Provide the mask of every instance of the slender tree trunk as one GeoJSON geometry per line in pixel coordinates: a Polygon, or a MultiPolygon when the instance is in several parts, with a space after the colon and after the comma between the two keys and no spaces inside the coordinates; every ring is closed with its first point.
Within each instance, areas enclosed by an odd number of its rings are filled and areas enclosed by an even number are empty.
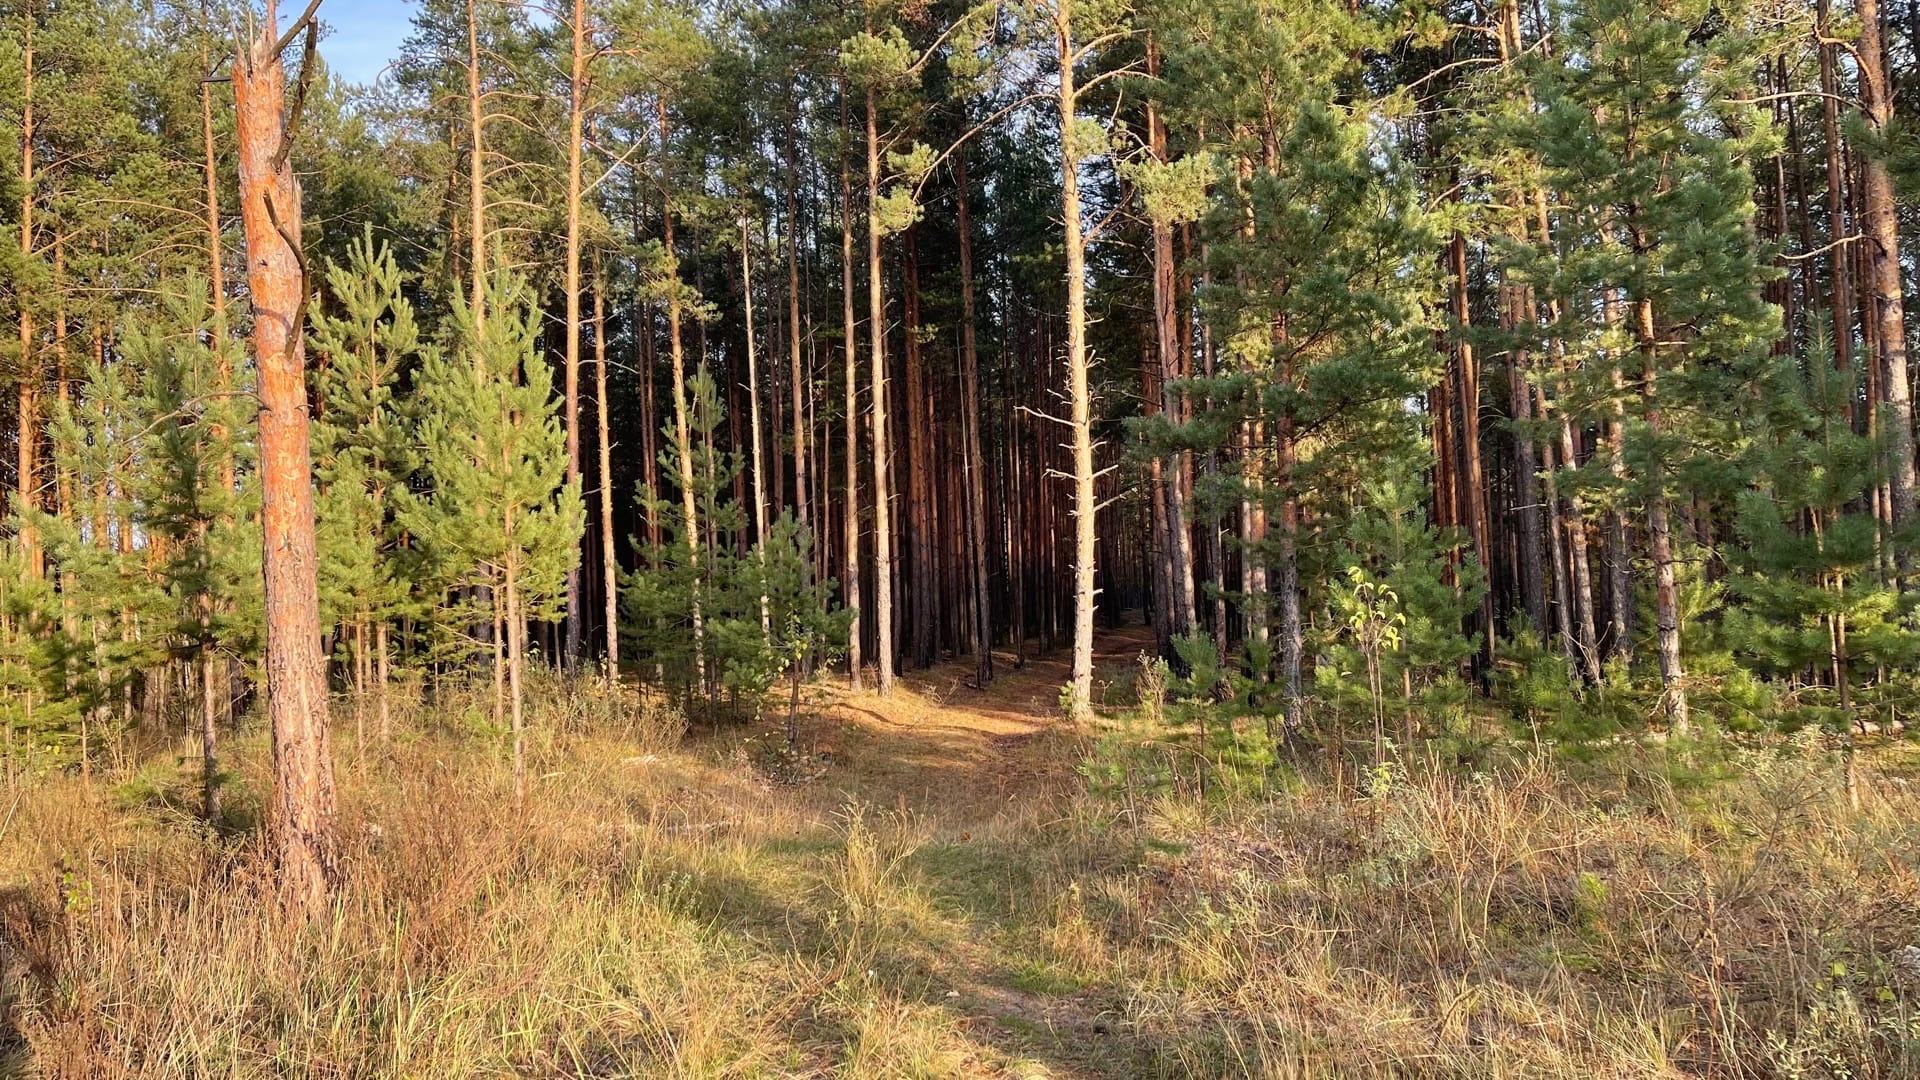
{"type": "MultiPolygon", "coordinates": [[[[1898,217],[1892,181],[1882,158],[1868,153],[1862,157],[1863,219],[1870,299],[1869,315],[1879,364],[1884,376],[1890,464],[1888,475],[1892,523],[1896,529],[1906,526],[1914,517],[1916,476],[1912,400],[1908,364],[1898,217]]],[[[1879,0],[1857,0],[1859,77],[1862,115],[1873,132],[1885,133],[1893,117],[1893,91],[1889,77],[1879,0]]],[[[1896,561],[1904,573],[1911,561],[1904,548],[1896,561]]]]}
{"type": "MultiPolygon", "coordinates": [[[[1852,320],[1854,297],[1850,271],[1855,245],[1843,242],[1849,236],[1847,208],[1847,174],[1839,125],[1839,113],[1836,45],[1823,41],[1818,47],[1820,70],[1822,127],[1825,149],[1828,219],[1828,243],[1834,246],[1828,257],[1831,275],[1829,302],[1833,331],[1833,361],[1837,369],[1846,370],[1851,364],[1854,332],[1852,320]]],[[[1829,8],[1827,0],[1817,2],[1819,36],[1824,39],[1830,35],[1827,26],[1829,8]]],[[[1849,398],[1849,409],[1857,414],[1858,406],[1849,398]]]]}
{"type": "MultiPolygon", "coordinates": [[[[1147,513],[1150,541],[1148,545],[1149,575],[1152,593],[1148,620],[1154,631],[1157,654],[1169,658],[1173,656],[1172,641],[1174,635],[1172,541],[1167,518],[1167,479],[1164,459],[1156,454],[1147,462],[1146,491],[1147,513]]],[[[1140,391],[1144,415],[1149,418],[1162,414],[1159,381],[1160,366],[1157,355],[1154,334],[1143,334],[1141,338],[1140,391]]]]}
{"type": "MultiPolygon", "coordinates": [[[[1574,609],[1572,622],[1576,632],[1575,643],[1586,678],[1591,682],[1597,682],[1601,676],[1593,593],[1589,543],[1586,528],[1587,513],[1584,501],[1577,493],[1568,498],[1568,511],[1565,521],[1568,538],[1574,609]]],[[[1571,469],[1579,464],[1574,430],[1570,418],[1562,411],[1558,424],[1561,461],[1571,469]]],[[[1558,486],[1550,482],[1549,498],[1558,486]]]]}
{"type": "Polygon", "coordinates": [[[242,47],[233,65],[239,156],[239,177],[260,400],[258,469],[261,476],[267,680],[275,778],[269,817],[286,903],[291,912],[312,918],[326,909],[335,863],[335,803],[324,660],[321,652],[302,314],[307,285],[299,243],[302,218],[299,190],[285,151],[284,79],[274,5],[269,1],[255,38],[242,47]]]}
{"type": "MultiPolygon", "coordinates": [[[[1206,524],[1208,568],[1211,579],[1213,637],[1217,656],[1224,659],[1229,649],[1229,612],[1226,596],[1226,546],[1224,540],[1225,522],[1216,512],[1206,524]]],[[[1210,319],[1202,319],[1201,324],[1201,357],[1203,377],[1210,381],[1215,377],[1217,357],[1210,319]]],[[[1209,245],[1201,246],[1202,292],[1212,289],[1212,278],[1209,245]]],[[[1220,452],[1216,449],[1209,449],[1203,462],[1203,471],[1210,480],[1220,472],[1220,452]]],[[[1211,397],[1207,406],[1212,407],[1211,397]]]]}
{"type": "MultiPolygon", "coordinates": [[[[795,158],[795,133],[798,123],[797,117],[790,126],[786,145],[787,187],[788,341],[789,348],[795,500],[798,521],[803,539],[811,541],[814,531],[813,516],[809,501],[808,468],[809,427],[803,410],[809,381],[803,373],[801,303],[801,283],[798,258],[799,224],[797,209],[798,173],[795,158]]],[[[812,579],[812,559],[803,560],[803,574],[808,585],[812,579]]]]}
{"type": "MultiPolygon", "coordinates": [[[[618,595],[619,569],[616,551],[613,503],[612,445],[610,435],[610,408],[605,309],[606,280],[597,253],[594,260],[594,333],[599,491],[598,501],[603,583],[607,665],[607,676],[610,682],[617,680],[619,668],[619,646],[618,595]]],[[[633,333],[639,335],[646,330],[636,323],[633,333]]],[[[643,372],[641,377],[650,379],[650,372],[643,372]]]]}
{"type": "MultiPolygon", "coordinates": [[[[1601,678],[1601,665],[1585,501],[1578,493],[1569,493],[1564,521],[1569,548],[1568,559],[1573,607],[1568,620],[1575,628],[1575,645],[1583,672],[1590,683],[1601,678]]],[[[1565,408],[1558,410],[1557,430],[1561,465],[1567,469],[1580,466],[1579,443],[1572,417],[1565,408]]],[[[1542,245],[1551,241],[1551,223],[1544,190],[1537,187],[1532,192],[1536,228],[1542,245]]],[[[1562,341],[1557,336],[1548,342],[1553,371],[1565,376],[1573,373],[1562,341]]],[[[1544,387],[1535,387],[1540,415],[1545,418],[1552,412],[1544,387]]],[[[1557,480],[1549,466],[1548,497],[1558,511],[1557,480]]],[[[1557,325],[1562,313],[1558,300],[1547,303],[1549,322],[1557,325]]]]}
{"type": "MultiPolygon", "coordinates": [[[[1494,563],[1479,438],[1480,379],[1476,352],[1470,343],[1461,339],[1454,345],[1461,423],[1459,442],[1464,468],[1463,484],[1468,521],[1477,556],[1490,579],[1481,603],[1480,619],[1483,663],[1490,674],[1496,653],[1492,579],[1494,563]]],[[[1452,309],[1457,325],[1464,330],[1470,323],[1465,235],[1456,231],[1449,241],[1448,258],[1452,282],[1452,309]]]]}
{"type": "MultiPolygon", "coordinates": [[[[1295,490],[1294,469],[1298,456],[1291,408],[1278,419],[1275,446],[1275,479],[1280,489],[1280,526],[1277,546],[1279,581],[1275,592],[1280,606],[1280,660],[1284,726],[1290,738],[1299,733],[1303,723],[1305,645],[1298,549],[1300,506],[1295,490]]],[[[1263,508],[1256,523],[1261,538],[1265,537],[1266,525],[1263,508]]],[[[1290,361],[1283,365],[1283,378],[1291,385],[1293,378],[1290,361]]]]}
{"type": "Polygon", "coordinates": [[[954,156],[961,298],[961,339],[962,417],[968,504],[967,517],[972,576],[976,683],[983,688],[993,679],[993,624],[987,538],[986,466],[982,446],[983,401],[980,389],[977,341],[977,320],[970,210],[971,200],[967,169],[967,150],[962,146],[954,156]]]}
{"type": "MultiPolygon", "coordinates": [[[[490,638],[493,694],[493,723],[496,731],[507,721],[507,643],[504,635],[505,627],[504,595],[490,584],[484,590],[489,606],[487,629],[490,638]]],[[[489,568],[488,579],[492,583],[493,571],[489,568]]]]}
{"type": "MultiPolygon", "coordinates": [[[[1653,566],[1655,590],[1656,646],[1666,711],[1674,734],[1685,734],[1689,728],[1688,704],[1682,655],[1676,569],[1670,519],[1670,503],[1664,475],[1656,468],[1650,470],[1646,503],[1650,555],[1653,566]]],[[[1656,326],[1652,300],[1644,297],[1635,299],[1635,329],[1644,363],[1641,388],[1643,416],[1653,439],[1658,439],[1664,434],[1664,419],[1658,396],[1656,326]]],[[[1646,250],[1645,237],[1635,236],[1636,249],[1646,250]]]]}
{"type": "Polygon", "coordinates": [[[848,658],[850,688],[857,693],[862,687],[862,636],[860,528],[859,522],[858,371],[853,262],[853,205],[850,170],[845,145],[852,141],[844,94],[842,100],[842,128],[846,136],[841,157],[843,338],[845,382],[845,433],[843,521],[844,531],[843,586],[847,610],[853,614],[849,629],[848,658]]]}
{"type": "MultiPolygon", "coordinates": [[[[1557,478],[1556,450],[1552,441],[1542,441],[1545,505],[1547,521],[1545,529],[1551,571],[1555,625],[1552,631],[1559,639],[1570,673],[1575,670],[1579,660],[1573,621],[1574,616],[1569,594],[1565,538],[1568,534],[1563,525],[1557,478]]],[[[1546,409],[1543,396],[1539,401],[1543,415],[1546,409]]]]}
{"type": "Polygon", "coordinates": [[[391,682],[389,660],[389,628],[386,619],[381,619],[375,626],[377,697],[379,737],[383,745],[391,743],[391,682]]]}
{"type": "Polygon", "coordinates": [[[480,55],[477,6],[480,0],[466,0],[465,11],[467,40],[466,95],[468,134],[469,302],[477,327],[484,322],[486,259],[485,197],[484,104],[480,74],[480,55]]]}
{"type": "Polygon", "coordinates": [[[706,683],[703,613],[699,572],[701,537],[698,515],[684,354],[681,329],[683,305],[674,240],[673,208],[665,161],[668,142],[668,113],[664,99],[656,100],[656,114],[662,159],[661,178],[663,201],[663,242],[668,269],[668,331],[678,472],[688,566],[693,583],[690,610],[694,639],[696,684],[704,690],[706,683]]]}
{"type": "MultiPolygon", "coordinates": [[[[582,179],[585,138],[586,93],[589,61],[588,13],[585,0],[573,0],[571,27],[571,68],[569,82],[569,130],[566,202],[565,307],[565,354],[564,390],[567,483],[578,484],[581,472],[580,404],[581,328],[582,179]]],[[[560,652],[563,664],[571,671],[581,656],[584,613],[580,567],[577,561],[568,568],[566,579],[565,638],[560,652]]]]}
{"type": "MultiPolygon", "coordinates": [[[[201,716],[200,731],[202,754],[203,792],[203,814],[207,822],[217,827],[221,813],[218,783],[219,776],[218,747],[218,719],[219,711],[215,688],[217,679],[224,678],[217,651],[203,638],[201,656],[200,691],[201,716]]],[[[210,627],[203,623],[203,633],[210,627]]]]}
{"type": "MultiPolygon", "coordinates": [[[[1523,345],[1511,348],[1508,358],[1508,388],[1514,425],[1513,436],[1515,484],[1514,510],[1519,520],[1519,581],[1523,604],[1537,632],[1544,634],[1551,632],[1548,622],[1545,582],[1541,560],[1542,506],[1537,449],[1533,430],[1532,393],[1527,376],[1532,352],[1523,345]]],[[[1503,279],[1499,288],[1504,328],[1510,335],[1532,327],[1532,306],[1524,287],[1503,279]]],[[[1517,241],[1524,245],[1527,239],[1525,224],[1519,224],[1517,241]]],[[[1560,562],[1555,561],[1555,574],[1559,573],[1560,562]]],[[[1515,206],[1516,213],[1524,209],[1524,204],[1515,206]]]]}
{"type": "MultiPolygon", "coordinates": [[[[747,367],[751,442],[752,500],[758,561],[763,572],[765,567],[765,547],[768,529],[768,508],[763,437],[764,426],[761,411],[751,277],[750,235],[746,216],[742,215],[740,223],[742,291],[746,346],[744,360],[747,367]]],[[[763,588],[759,600],[763,634],[771,638],[769,598],[763,588]]]]}
{"type": "MultiPolygon", "coordinates": [[[[1078,170],[1081,159],[1072,137],[1062,139],[1061,169],[1067,285],[1066,310],[1067,332],[1066,354],[1074,499],[1074,620],[1070,712],[1074,723],[1089,721],[1092,717],[1093,625],[1096,600],[1095,575],[1097,506],[1088,355],[1086,348],[1085,248],[1078,170]]],[[[1060,60],[1058,67],[1058,108],[1063,131],[1071,135],[1077,122],[1076,54],[1073,33],[1071,0],[1056,0],[1052,16],[1060,60]]]]}
{"type": "Polygon", "coordinates": [[[224,257],[221,235],[218,169],[211,97],[211,83],[201,82],[200,89],[204,167],[204,191],[210,291],[213,321],[218,338],[224,343],[226,296],[224,257]]]}
{"type": "Polygon", "coordinates": [[[907,499],[905,521],[907,543],[901,554],[907,558],[910,584],[908,599],[912,614],[911,652],[915,668],[930,667],[936,654],[935,632],[939,594],[934,582],[935,530],[932,524],[935,508],[930,477],[931,444],[927,403],[929,393],[919,337],[921,329],[917,240],[918,226],[909,226],[901,235],[901,261],[905,421],[907,452],[907,499]]]}
{"type": "MultiPolygon", "coordinates": [[[[1170,221],[1156,220],[1152,223],[1154,324],[1158,358],[1159,409],[1170,424],[1177,426],[1185,421],[1184,408],[1176,386],[1182,375],[1182,359],[1188,347],[1178,334],[1177,302],[1173,228],[1170,221]]],[[[1187,523],[1183,474],[1189,467],[1184,450],[1168,456],[1165,486],[1161,489],[1167,541],[1169,634],[1175,638],[1191,631],[1195,620],[1195,580],[1187,523]]],[[[1156,105],[1150,100],[1147,107],[1149,149],[1155,160],[1163,162],[1169,159],[1168,132],[1156,105]]],[[[1158,78],[1161,66],[1158,46],[1150,37],[1147,47],[1148,74],[1158,78]]]]}
{"type": "MultiPolygon", "coordinates": [[[[16,486],[14,512],[19,521],[17,537],[32,571],[37,575],[41,557],[29,515],[38,503],[35,477],[38,436],[38,395],[40,375],[31,302],[27,289],[16,288],[19,376],[16,405],[16,486]]],[[[34,11],[29,3],[23,17],[22,57],[23,67],[20,152],[18,242],[22,268],[30,265],[34,257],[35,164],[36,154],[34,11]]]]}
{"type": "Polygon", "coordinates": [[[878,692],[883,696],[891,693],[894,680],[893,573],[893,544],[890,501],[891,492],[887,428],[886,329],[879,212],[880,158],[876,92],[869,88],[865,102],[868,196],[868,271],[874,491],[875,579],[875,618],[878,692]]]}
{"type": "MultiPolygon", "coordinates": [[[[365,612],[361,611],[352,627],[352,640],[355,747],[357,766],[364,770],[366,738],[366,710],[370,679],[370,655],[365,612]]],[[[346,627],[342,626],[339,631],[342,637],[346,637],[346,627]]]]}
{"type": "MultiPolygon", "coordinates": [[[[519,591],[519,568],[514,557],[509,555],[504,576],[506,619],[506,633],[508,644],[508,679],[510,684],[513,794],[516,805],[524,804],[527,792],[526,776],[523,673],[526,627],[520,608],[519,591]]],[[[513,544],[511,523],[508,525],[509,544],[513,544]]]]}

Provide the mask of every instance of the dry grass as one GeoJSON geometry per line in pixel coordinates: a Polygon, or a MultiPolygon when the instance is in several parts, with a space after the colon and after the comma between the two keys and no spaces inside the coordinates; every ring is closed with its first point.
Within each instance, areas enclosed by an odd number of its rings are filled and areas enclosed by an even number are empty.
{"type": "MultiPolygon", "coordinates": [[[[249,831],[218,836],[171,807],[169,792],[190,800],[192,755],[159,747],[131,775],[42,778],[12,793],[0,854],[0,1073],[51,1077],[1028,1076],[1898,1077],[1920,1075],[1920,949],[1920,796],[1870,769],[1853,806],[1836,765],[1813,744],[1789,743],[1743,755],[1732,781],[1676,793],[1653,760],[1578,775],[1529,757],[1477,774],[1401,773],[1366,795],[1309,780],[1271,801],[1094,795],[1069,782],[1075,742],[1007,728],[1016,707],[967,706],[994,723],[968,737],[966,689],[895,716],[846,700],[807,727],[826,773],[802,786],[770,782],[728,732],[674,747],[678,725],[654,705],[596,700],[555,685],[542,694],[529,804],[512,806],[500,748],[455,716],[413,717],[393,748],[340,754],[347,883],[333,918],[303,929],[275,917],[249,831]],[[942,754],[964,764],[936,791],[942,754]]],[[[263,784],[258,738],[237,747],[236,822],[263,784]]]]}

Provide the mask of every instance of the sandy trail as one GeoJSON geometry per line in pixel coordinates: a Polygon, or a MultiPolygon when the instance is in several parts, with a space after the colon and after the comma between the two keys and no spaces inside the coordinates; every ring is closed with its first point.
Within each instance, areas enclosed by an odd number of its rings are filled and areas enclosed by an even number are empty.
{"type": "MultiPolygon", "coordinates": [[[[1058,700],[1070,673],[1069,654],[1063,650],[1014,665],[1011,652],[995,652],[995,679],[984,689],[974,688],[972,658],[962,657],[898,675],[893,693],[885,698],[869,689],[858,694],[845,690],[844,677],[809,688],[806,710],[813,715],[801,727],[803,749],[829,755],[834,767],[826,786],[873,804],[910,809],[954,828],[975,822],[1024,798],[1047,795],[1073,776],[1079,734],[1063,719],[1058,700]]],[[[1141,651],[1154,648],[1150,628],[1131,624],[1096,638],[1096,701],[1103,685],[1125,675],[1141,651]]]]}

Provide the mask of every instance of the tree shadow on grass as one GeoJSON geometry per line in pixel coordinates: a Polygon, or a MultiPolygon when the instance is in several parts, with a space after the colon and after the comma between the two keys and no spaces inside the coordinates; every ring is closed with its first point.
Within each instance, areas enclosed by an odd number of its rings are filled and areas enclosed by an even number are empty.
{"type": "MultiPolygon", "coordinates": [[[[935,923],[889,908],[863,921],[832,893],[833,864],[815,865],[821,876],[806,875],[798,895],[782,895],[750,877],[671,857],[655,869],[690,883],[677,911],[735,943],[773,957],[798,956],[820,977],[818,986],[798,987],[807,1003],[780,1023],[789,1040],[813,1054],[825,1052],[840,1060],[854,1036],[843,1012],[837,1014],[833,1002],[846,1000],[830,990],[854,985],[857,993],[940,1011],[975,1048],[1007,1062],[1033,1062],[1065,1076],[1139,1077],[1165,1073],[1171,1048],[1119,1020],[1119,988],[1050,981],[1016,954],[989,946],[1008,929],[999,894],[944,879],[946,872],[972,873],[968,862],[911,857],[906,865],[917,889],[937,885],[937,894],[925,897],[941,919],[935,923]]],[[[796,845],[831,860],[835,850],[824,842],[796,845]]]]}

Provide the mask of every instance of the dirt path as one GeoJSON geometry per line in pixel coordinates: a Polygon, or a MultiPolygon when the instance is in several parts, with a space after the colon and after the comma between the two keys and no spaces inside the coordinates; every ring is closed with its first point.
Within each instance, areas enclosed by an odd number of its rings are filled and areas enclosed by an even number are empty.
{"type": "MultiPolygon", "coordinates": [[[[1139,1076],[1143,1060],[1138,1047],[1117,1036],[1104,995],[1047,970],[1037,928],[1047,918],[1044,898],[1036,894],[1021,900],[1042,907],[1010,920],[1002,859],[1020,859],[1032,830],[1054,813],[1052,797],[1079,782],[1076,770],[1085,755],[1084,734],[1065,723],[1057,702],[1070,673],[1066,653],[1030,659],[1016,669],[1011,654],[999,653],[994,681],[984,690],[972,688],[973,666],[967,657],[899,676],[890,697],[823,684],[810,688],[801,746],[826,769],[820,780],[795,792],[812,806],[816,823],[833,822],[849,800],[909,815],[923,841],[907,872],[929,899],[920,934],[896,936],[887,944],[897,967],[920,971],[919,996],[947,1012],[980,1052],[968,1075],[1069,1078],[1139,1076]]],[[[1131,703],[1131,681],[1139,654],[1154,647],[1150,628],[1132,625],[1103,634],[1096,642],[1096,702],[1131,703]]]]}
{"type": "MultiPolygon", "coordinates": [[[[869,690],[855,695],[841,685],[812,687],[808,702],[813,718],[802,729],[802,743],[835,764],[830,785],[872,804],[910,809],[955,828],[980,820],[1025,797],[1047,794],[1073,775],[1076,735],[1064,721],[1057,701],[1070,673],[1069,653],[1032,657],[1016,669],[1011,652],[995,652],[995,677],[985,690],[974,688],[972,659],[964,657],[898,675],[894,692],[885,698],[869,690]]],[[[1096,639],[1096,702],[1116,683],[1130,678],[1137,655],[1154,647],[1151,628],[1130,624],[1096,639]]]]}

